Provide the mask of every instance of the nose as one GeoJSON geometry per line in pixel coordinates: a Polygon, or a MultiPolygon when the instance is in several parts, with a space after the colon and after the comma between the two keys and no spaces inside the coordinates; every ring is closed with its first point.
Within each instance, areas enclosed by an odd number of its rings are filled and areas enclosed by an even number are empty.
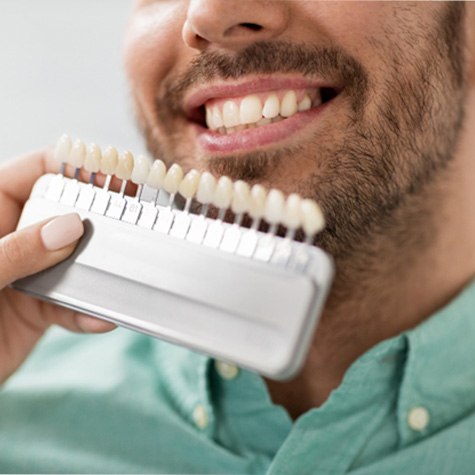
{"type": "Polygon", "coordinates": [[[289,22],[289,10],[287,1],[251,0],[190,0],[185,21],[182,32],[183,39],[189,47],[202,51],[212,46],[229,49],[238,50],[256,41],[263,41],[278,37],[286,30],[289,22]]]}

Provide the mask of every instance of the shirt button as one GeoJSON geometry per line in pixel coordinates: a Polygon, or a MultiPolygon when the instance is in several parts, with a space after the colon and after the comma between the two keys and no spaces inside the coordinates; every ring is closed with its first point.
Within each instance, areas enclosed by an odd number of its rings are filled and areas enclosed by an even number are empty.
{"type": "Polygon", "coordinates": [[[411,409],[408,415],[408,424],[411,429],[415,431],[422,431],[427,428],[430,421],[430,415],[427,409],[423,407],[415,407],[411,409]]]}
{"type": "Polygon", "coordinates": [[[239,370],[237,366],[224,362],[220,361],[216,361],[215,366],[216,370],[220,376],[224,379],[229,380],[235,379],[239,373],[239,370]]]}
{"type": "Polygon", "coordinates": [[[206,408],[201,404],[197,404],[193,412],[193,419],[196,425],[199,429],[205,429],[208,425],[209,420],[208,418],[208,414],[206,408]]]}

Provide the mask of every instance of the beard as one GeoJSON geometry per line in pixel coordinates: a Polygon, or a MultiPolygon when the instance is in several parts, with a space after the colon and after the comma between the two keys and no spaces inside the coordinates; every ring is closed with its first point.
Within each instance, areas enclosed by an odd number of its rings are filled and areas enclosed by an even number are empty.
{"type": "Polygon", "coordinates": [[[319,202],[326,218],[326,229],[317,236],[315,243],[330,253],[339,264],[357,256],[360,263],[374,252],[374,242],[381,236],[391,237],[400,247],[418,240],[419,246],[428,244],[416,228],[430,229],[429,223],[432,213],[425,193],[447,170],[455,152],[464,117],[464,100],[466,93],[464,73],[464,4],[456,2],[447,4],[431,30],[423,27],[417,33],[418,45],[387,41],[390,48],[375,45],[375,54],[382,58],[386,72],[383,80],[374,76],[358,61],[339,47],[300,45],[278,41],[256,43],[233,55],[204,51],[195,58],[184,73],[164,81],[154,110],[158,126],[147,123],[138,103],[139,120],[151,154],[167,161],[190,163],[199,160],[212,173],[255,182],[277,175],[290,158],[298,167],[300,159],[313,163],[313,169],[290,190],[319,202]],[[307,142],[272,151],[262,151],[223,157],[186,157],[180,147],[180,132],[173,129],[174,119],[183,114],[181,106],[185,93],[194,85],[216,79],[236,79],[249,74],[270,74],[275,73],[298,73],[304,76],[318,75],[344,85],[343,93],[348,107],[345,120],[323,138],[320,132],[307,142]]]}

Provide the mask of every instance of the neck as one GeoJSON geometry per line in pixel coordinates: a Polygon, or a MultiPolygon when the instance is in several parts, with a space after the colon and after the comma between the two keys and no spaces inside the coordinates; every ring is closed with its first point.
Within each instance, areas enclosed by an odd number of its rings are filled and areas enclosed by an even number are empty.
{"type": "Polygon", "coordinates": [[[353,256],[337,263],[337,278],[321,319],[305,365],[300,375],[292,381],[282,383],[268,381],[269,390],[275,403],[285,406],[293,418],[297,417],[311,408],[323,404],[333,389],[337,388],[350,365],[361,355],[379,342],[396,335],[417,325],[454,297],[475,276],[475,134],[475,94],[471,93],[469,101],[465,131],[462,135],[456,155],[451,163],[421,195],[409,197],[395,215],[391,228],[365,242],[353,256]]]}

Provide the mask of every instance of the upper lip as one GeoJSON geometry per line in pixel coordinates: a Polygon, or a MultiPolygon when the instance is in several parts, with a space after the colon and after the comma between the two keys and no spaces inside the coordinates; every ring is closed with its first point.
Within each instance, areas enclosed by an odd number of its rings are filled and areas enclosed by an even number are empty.
{"type": "Polygon", "coordinates": [[[186,116],[190,118],[196,117],[198,109],[204,105],[210,99],[238,97],[255,93],[277,90],[286,89],[323,88],[329,88],[340,89],[341,85],[336,85],[324,80],[312,79],[301,77],[287,77],[272,76],[270,77],[262,77],[250,78],[236,82],[226,81],[204,85],[191,91],[184,99],[184,111],[186,116]]]}

